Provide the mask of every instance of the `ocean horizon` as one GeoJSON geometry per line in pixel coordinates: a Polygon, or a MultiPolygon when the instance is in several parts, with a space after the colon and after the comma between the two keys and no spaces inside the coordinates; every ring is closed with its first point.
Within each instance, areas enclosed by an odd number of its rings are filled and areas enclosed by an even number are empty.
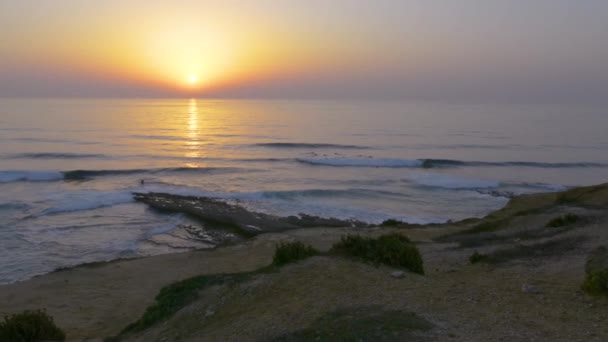
{"type": "Polygon", "coordinates": [[[184,215],[161,213],[134,201],[133,192],[153,192],[218,198],[254,211],[283,216],[304,214],[363,221],[374,224],[390,219],[419,224],[436,223],[482,216],[503,206],[512,195],[552,191],[605,182],[608,165],[608,118],[601,106],[499,105],[476,105],[390,101],[301,100],[133,99],[0,99],[0,283],[8,283],[82,263],[177,252],[200,248],[213,248],[219,244],[210,228],[184,215]],[[192,239],[182,230],[187,225],[209,234],[205,240],[192,239]]]}

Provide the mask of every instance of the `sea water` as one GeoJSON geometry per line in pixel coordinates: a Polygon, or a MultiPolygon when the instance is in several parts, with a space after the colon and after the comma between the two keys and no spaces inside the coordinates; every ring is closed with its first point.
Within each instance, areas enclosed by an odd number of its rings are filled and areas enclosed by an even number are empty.
{"type": "Polygon", "coordinates": [[[413,223],[428,223],[482,216],[506,204],[510,194],[554,191],[608,181],[608,114],[604,108],[589,106],[517,105],[476,105],[383,101],[223,100],[201,99],[0,99],[0,283],[12,282],[80,263],[173,252],[214,246],[212,242],[193,242],[174,231],[182,224],[201,225],[182,215],[157,212],[133,200],[132,192],[154,192],[215,197],[233,201],[249,209],[279,215],[307,214],[360,220],[375,223],[391,218],[413,223]]]}

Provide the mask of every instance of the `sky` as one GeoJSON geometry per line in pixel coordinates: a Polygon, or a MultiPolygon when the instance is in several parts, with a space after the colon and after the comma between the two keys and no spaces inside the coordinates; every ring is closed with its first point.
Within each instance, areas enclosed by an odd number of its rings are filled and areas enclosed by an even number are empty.
{"type": "Polygon", "coordinates": [[[21,0],[0,2],[0,96],[167,97],[339,98],[406,99],[476,101],[608,102],[608,1],[602,0],[431,0],[331,0],[172,1],[108,0],[21,0]]]}

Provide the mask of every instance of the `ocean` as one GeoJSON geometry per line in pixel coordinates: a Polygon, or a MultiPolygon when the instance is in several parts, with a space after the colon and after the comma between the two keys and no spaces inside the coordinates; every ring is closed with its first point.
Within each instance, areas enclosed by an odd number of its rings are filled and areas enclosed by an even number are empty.
{"type": "Polygon", "coordinates": [[[205,240],[192,239],[181,228],[191,225],[205,231],[204,225],[181,214],[161,213],[133,200],[132,192],[156,192],[214,197],[233,201],[253,211],[282,215],[308,214],[378,223],[391,218],[413,223],[432,223],[482,216],[503,206],[512,194],[557,191],[568,187],[601,183],[608,181],[608,116],[605,108],[588,106],[454,104],[378,101],[233,100],[193,99],[0,99],[0,283],[8,283],[82,263],[175,252],[215,246],[212,234],[205,240]]]}

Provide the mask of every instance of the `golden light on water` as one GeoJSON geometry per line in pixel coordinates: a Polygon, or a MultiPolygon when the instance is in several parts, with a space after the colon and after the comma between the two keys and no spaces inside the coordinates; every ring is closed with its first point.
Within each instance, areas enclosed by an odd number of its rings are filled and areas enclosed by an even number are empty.
{"type": "Polygon", "coordinates": [[[188,150],[185,154],[186,157],[191,158],[197,158],[201,157],[201,149],[199,125],[198,110],[197,99],[190,99],[188,105],[187,134],[186,132],[187,140],[187,146],[188,150]]]}

